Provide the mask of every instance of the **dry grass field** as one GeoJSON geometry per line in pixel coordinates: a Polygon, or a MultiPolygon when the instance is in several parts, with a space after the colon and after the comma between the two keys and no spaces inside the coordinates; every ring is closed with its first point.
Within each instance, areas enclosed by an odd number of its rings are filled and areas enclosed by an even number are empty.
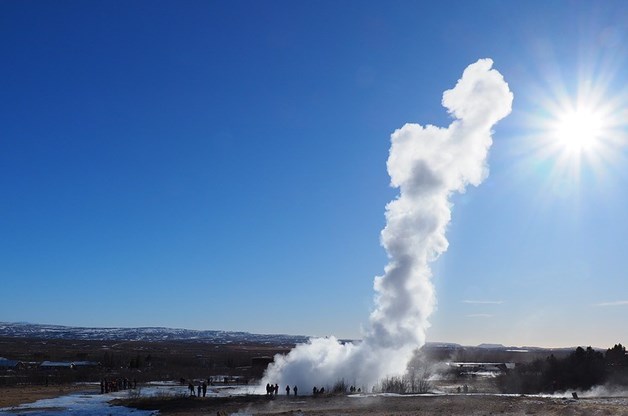
{"type": "Polygon", "coordinates": [[[21,404],[30,403],[43,399],[53,398],[69,394],[74,392],[87,390],[84,385],[68,384],[62,384],[64,385],[46,386],[29,385],[27,386],[20,386],[0,387],[0,408],[17,406],[21,404]]]}

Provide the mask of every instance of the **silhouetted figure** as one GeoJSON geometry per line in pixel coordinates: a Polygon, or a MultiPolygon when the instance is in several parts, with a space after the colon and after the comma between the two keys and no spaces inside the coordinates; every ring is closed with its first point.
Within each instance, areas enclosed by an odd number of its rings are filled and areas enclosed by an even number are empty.
{"type": "Polygon", "coordinates": [[[313,389],[313,396],[316,396],[318,394],[318,390],[316,386],[314,386],[313,389]]]}
{"type": "Polygon", "coordinates": [[[325,393],[325,391],[324,387],[321,387],[320,391],[319,389],[319,394],[321,394],[321,395],[325,393]]]}
{"type": "Polygon", "coordinates": [[[204,381],[203,380],[202,389],[203,397],[206,397],[207,387],[207,383],[204,381]]]}
{"type": "Polygon", "coordinates": [[[102,379],[100,382],[100,386],[101,394],[104,394],[105,389],[104,385],[104,381],[102,379]]]}
{"type": "Polygon", "coordinates": [[[195,395],[194,392],[194,385],[191,383],[189,383],[188,386],[189,392],[190,390],[190,395],[191,397],[195,395]]]}
{"type": "Polygon", "coordinates": [[[276,397],[278,394],[279,388],[278,384],[275,384],[274,389],[274,393],[276,397]]]}
{"type": "Polygon", "coordinates": [[[269,383],[267,383],[266,388],[266,395],[270,395],[271,393],[271,387],[269,383]]]}
{"type": "Polygon", "coordinates": [[[459,385],[457,388],[457,393],[461,393],[461,388],[459,385]]]}
{"type": "Polygon", "coordinates": [[[296,384],[293,388],[294,396],[297,396],[297,392],[298,390],[296,384]]]}
{"type": "Polygon", "coordinates": [[[463,390],[465,394],[468,393],[469,387],[468,389],[468,385],[465,384],[463,387],[463,390]]]}
{"type": "Polygon", "coordinates": [[[289,396],[290,394],[290,387],[291,386],[287,385],[285,391],[286,389],[286,395],[289,396]]]}
{"type": "Polygon", "coordinates": [[[358,388],[357,392],[360,393],[361,393],[361,388],[358,388]]]}
{"type": "Polygon", "coordinates": [[[201,397],[201,392],[202,388],[200,383],[197,387],[197,397],[201,397]]]}

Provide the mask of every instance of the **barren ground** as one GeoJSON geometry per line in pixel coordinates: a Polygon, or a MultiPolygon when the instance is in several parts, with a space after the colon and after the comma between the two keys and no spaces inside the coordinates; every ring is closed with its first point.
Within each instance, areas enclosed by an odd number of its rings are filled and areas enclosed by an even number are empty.
{"type": "Polygon", "coordinates": [[[342,396],[286,398],[282,397],[272,400],[262,396],[249,396],[199,399],[189,398],[158,398],[141,400],[133,402],[126,401],[124,404],[143,409],[160,410],[160,415],[190,416],[195,415],[297,415],[301,416],[336,415],[413,416],[442,415],[446,416],[523,415],[575,416],[582,415],[628,415],[628,398],[585,399],[575,400],[563,398],[546,398],[518,396],[514,397],[470,395],[451,395],[449,396],[422,396],[352,397],[342,396]]]}
{"type": "Polygon", "coordinates": [[[17,405],[34,402],[41,399],[53,398],[79,391],[90,390],[90,388],[83,385],[68,384],[66,385],[42,386],[22,386],[0,387],[0,408],[17,406],[17,405]]]}

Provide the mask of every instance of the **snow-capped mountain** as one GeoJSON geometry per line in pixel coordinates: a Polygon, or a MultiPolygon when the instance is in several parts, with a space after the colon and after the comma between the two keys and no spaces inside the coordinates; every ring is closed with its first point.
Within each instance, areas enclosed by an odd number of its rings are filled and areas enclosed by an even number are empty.
{"type": "Polygon", "coordinates": [[[212,330],[196,330],[155,327],[129,328],[100,328],[78,327],[24,323],[12,323],[0,322],[0,337],[11,337],[49,339],[100,340],[151,341],[181,340],[200,341],[219,344],[257,343],[264,344],[294,344],[308,341],[309,337],[296,335],[272,334],[255,334],[244,332],[236,332],[212,330]]]}

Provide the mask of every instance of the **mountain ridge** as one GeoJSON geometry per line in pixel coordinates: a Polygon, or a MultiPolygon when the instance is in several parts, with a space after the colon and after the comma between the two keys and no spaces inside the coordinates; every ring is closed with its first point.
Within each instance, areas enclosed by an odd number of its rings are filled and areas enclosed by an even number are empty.
{"type": "Polygon", "coordinates": [[[240,331],[206,330],[197,330],[178,328],[156,327],[138,327],[134,328],[114,327],[80,327],[46,324],[0,322],[0,337],[36,338],[43,339],[109,340],[120,341],[186,341],[201,341],[212,343],[228,344],[233,343],[291,344],[306,342],[310,337],[299,335],[275,334],[257,334],[240,331]]]}
{"type": "MultiPolygon", "coordinates": [[[[0,337],[31,338],[41,339],[88,340],[96,341],[101,340],[124,341],[194,341],[221,344],[257,343],[261,344],[292,345],[306,342],[313,337],[304,335],[274,334],[259,334],[242,331],[208,330],[198,330],[179,328],[157,327],[82,327],[48,324],[41,324],[25,322],[0,322],[0,337]]],[[[501,344],[484,343],[477,346],[465,346],[457,343],[447,342],[427,342],[425,346],[433,348],[449,349],[468,348],[507,350],[526,352],[528,350],[562,350],[575,349],[575,347],[565,347],[549,348],[529,346],[505,346],[501,344]]],[[[340,342],[349,342],[354,340],[344,340],[340,342]]]]}

